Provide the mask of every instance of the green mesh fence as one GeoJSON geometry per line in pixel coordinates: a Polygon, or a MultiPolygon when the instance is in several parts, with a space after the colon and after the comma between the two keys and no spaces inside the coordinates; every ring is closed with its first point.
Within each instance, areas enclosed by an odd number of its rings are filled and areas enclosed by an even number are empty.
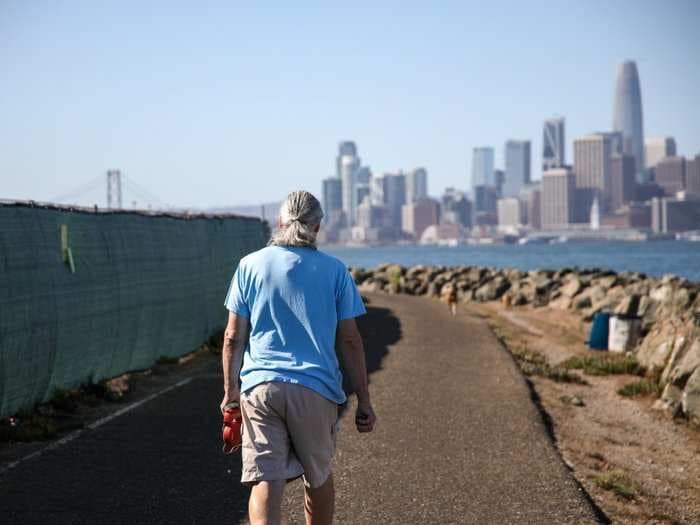
{"type": "Polygon", "coordinates": [[[267,225],[258,219],[232,216],[184,218],[121,212],[101,213],[0,204],[0,418],[49,399],[56,387],[68,388],[151,366],[160,356],[177,356],[192,351],[225,323],[226,313],[223,304],[229,281],[241,257],[263,246],[268,236],[267,225]]]}

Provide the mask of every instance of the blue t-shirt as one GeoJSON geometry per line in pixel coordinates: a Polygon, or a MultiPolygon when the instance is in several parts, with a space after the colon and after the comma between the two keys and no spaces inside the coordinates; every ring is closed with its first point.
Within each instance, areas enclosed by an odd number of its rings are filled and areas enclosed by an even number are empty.
{"type": "Polygon", "coordinates": [[[339,404],[346,400],[342,385],[342,378],[335,352],[336,329],[338,321],[363,315],[366,310],[353,280],[344,264],[337,259],[313,248],[269,246],[242,258],[234,275],[225,302],[226,307],[236,314],[250,319],[250,336],[241,371],[242,393],[261,383],[272,381],[298,383],[339,404]]]}

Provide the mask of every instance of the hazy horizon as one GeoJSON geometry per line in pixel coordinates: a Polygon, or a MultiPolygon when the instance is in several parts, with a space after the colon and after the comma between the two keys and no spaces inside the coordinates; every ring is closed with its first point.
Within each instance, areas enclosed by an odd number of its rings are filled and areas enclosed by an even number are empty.
{"type": "MultiPolygon", "coordinates": [[[[625,60],[636,60],[641,82],[645,136],[674,136],[682,155],[700,154],[700,37],[695,36],[700,18],[700,3],[636,1],[609,3],[598,0],[584,3],[538,2],[445,3],[428,7],[399,2],[363,3],[341,8],[320,3],[233,6],[219,1],[196,7],[175,3],[114,2],[106,6],[81,1],[68,4],[8,2],[0,6],[0,56],[6,73],[0,86],[0,156],[1,198],[45,200],[66,193],[115,168],[171,206],[200,208],[251,205],[278,201],[292,189],[303,188],[320,195],[321,179],[333,174],[338,141],[355,140],[361,159],[376,173],[425,166],[429,172],[429,192],[437,196],[445,186],[469,188],[472,148],[486,145],[495,147],[497,168],[503,166],[503,145],[508,138],[532,141],[532,178],[540,178],[542,121],[557,114],[566,117],[567,163],[572,161],[572,139],[611,128],[616,67],[625,60]]],[[[98,186],[78,204],[104,203],[105,187],[98,186]]]]}

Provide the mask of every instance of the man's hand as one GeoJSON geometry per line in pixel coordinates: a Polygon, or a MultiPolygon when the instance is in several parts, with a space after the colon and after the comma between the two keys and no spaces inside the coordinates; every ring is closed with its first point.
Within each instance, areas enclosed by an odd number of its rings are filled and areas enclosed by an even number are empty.
{"type": "Polygon", "coordinates": [[[376,416],[370,403],[359,403],[357,409],[355,419],[355,421],[358,432],[363,433],[371,432],[374,428],[376,421],[376,416]]]}
{"type": "Polygon", "coordinates": [[[234,402],[240,404],[240,396],[239,392],[232,392],[230,393],[225,393],[222,401],[220,405],[220,409],[223,414],[227,405],[234,402]]]}

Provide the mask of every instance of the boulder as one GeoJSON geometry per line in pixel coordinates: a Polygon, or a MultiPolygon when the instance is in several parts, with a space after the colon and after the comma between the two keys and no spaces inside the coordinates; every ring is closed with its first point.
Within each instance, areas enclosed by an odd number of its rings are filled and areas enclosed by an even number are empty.
{"type": "Polygon", "coordinates": [[[423,295],[427,293],[429,287],[429,283],[426,281],[421,281],[415,289],[414,292],[415,295],[423,295]]]}
{"type": "Polygon", "coordinates": [[[406,270],[403,266],[397,264],[394,264],[387,266],[384,271],[388,276],[393,277],[403,276],[404,275],[406,270]]]}
{"type": "Polygon", "coordinates": [[[427,286],[426,294],[431,297],[439,297],[441,289],[441,285],[438,285],[436,282],[432,281],[427,286]]]}
{"type": "Polygon", "coordinates": [[[680,288],[674,293],[671,301],[672,305],[676,312],[680,312],[684,311],[689,307],[692,302],[694,298],[694,294],[691,296],[692,292],[686,288],[680,288]]]}
{"type": "Polygon", "coordinates": [[[458,292],[458,300],[464,303],[468,303],[474,300],[474,291],[472,290],[465,290],[467,291],[462,291],[458,292]]]}
{"type": "Polygon", "coordinates": [[[390,280],[389,276],[387,273],[378,271],[375,270],[372,277],[373,280],[378,282],[382,284],[382,286],[388,284],[390,280]]]}
{"type": "Polygon", "coordinates": [[[423,265],[418,265],[410,268],[406,270],[405,276],[408,278],[413,278],[419,276],[420,274],[424,274],[428,271],[426,267],[423,265]]]}
{"type": "Polygon", "coordinates": [[[500,298],[510,286],[510,284],[504,277],[497,277],[488,282],[477,289],[474,295],[475,300],[483,302],[495,300],[500,298]]]}
{"type": "Polygon", "coordinates": [[[638,314],[640,299],[640,295],[632,294],[634,295],[629,295],[623,298],[617,306],[614,311],[618,315],[625,316],[629,316],[636,317],[638,314]]]}
{"type": "Polygon", "coordinates": [[[669,327],[656,328],[645,337],[639,349],[636,354],[636,357],[641,366],[651,373],[662,371],[665,367],[673,348],[674,331],[669,327]]]}
{"type": "Polygon", "coordinates": [[[587,292],[589,293],[592,303],[596,303],[601,301],[606,298],[607,293],[607,288],[599,285],[593,285],[587,292]]]}
{"type": "Polygon", "coordinates": [[[674,347],[674,354],[678,354],[677,364],[673,368],[669,375],[668,380],[680,387],[684,387],[689,378],[696,370],[700,369],[700,339],[696,339],[691,342],[682,336],[677,338],[677,345],[680,349],[676,352],[674,347]]]}
{"type": "Polygon", "coordinates": [[[508,268],[503,271],[504,276],[512,283],[521,279],[526,275],[523,271],[513,268],[508,268]]]}
{"type": "Polygon", "coordinates": [[[664,389],[660,398],[654,403],[653,407],[656,409],[667,411],[673,416],[677,415],[680,411],[683,392],[676,386],[669,383],[664,389]]]}
{"type": "Polygon", "coordinates": [[[562,294],[557,298],[549,302],[549,306],[557,309],[566,310],[570,308],[572,303],[572,298],[566,295],[562,294]]]}
{"type": "Polygon", "coordinates": [[[560,288],[562,294],[568,298],[572,298],[576,296],[583,288],[581,281],[575,277],[568,280],[569,281],[560,288]]]}
{"type": "Polygon", "coordinates": [[[373,293],[383,291],[384,284],[380,281],[370,278],[365,280],[358,286],[358,290],[362,293],[373,293]]]}
{"type": "Polygon", "coordinates": [[[350,269],[350,273],[354,280],[356,284],[360,284],[366,279],[372,276],[372,272],[360,267],[354,267],[350,269]]]}
{"type": "Polygon", "coordinates": [[[669,284],[664,284],[661,286],[659,286],[651,290],[648,296],[655,301],[662,304],[669,303],[673,298],[673,287],[669,284]]]}
{"type": "Polygon", "coordinates": [[[467,279],[473,283],[480,283],[482,279],[486,276],[488,272],[485,268],[473,267],[469,271],[466,275],[467,279]]]}
{"type": "Polygon", "coordinates": [[[584,310],[591,307],[592,303],[590,295],[588,294],[584,295],[582,294],[573,299],[572,303],[572,307],[578,310],[584,310]]]}
{"type": "Polygon", "coordinates": [[[524,305],[528,303],[528,300],[525,294],[521,292],[516,292],[513,296],[511,303],[514,306],[519,306],[524,305]]]}
{"type": "Polygon", "coordinates": [[[700,425],[700,367],[689,377],[681,397],[681,405],[683,413],[690,421],[696,425],[700,425]]]}
{"type": "Polygon", "coordinates": [[[618,284],[618,277],[615,275],[608,275],[597,279],[596,285],[606,290],[612,288],[618,284]]]}
{"type": "Polygon", "coordinates": [[[535,287],[537,294],[547,294],[553,289],[554,281],[546,276],[542,276],[534,280],[535,287]]]}
{"type": "Polygon", "coordinates": [[[567,276],[574,273],[574,270],[570,268],[566,267],[560,269],[555,272],[553,278],[556,280],[560,280],[566,276],[567,276]]]}
{"type": "Polygon", "coordinates": [[[384,286],[384,291],[390,294],[400,294],[403,290],[403,289],[399,280],[392,280],[391,282],[384,286]]]}

